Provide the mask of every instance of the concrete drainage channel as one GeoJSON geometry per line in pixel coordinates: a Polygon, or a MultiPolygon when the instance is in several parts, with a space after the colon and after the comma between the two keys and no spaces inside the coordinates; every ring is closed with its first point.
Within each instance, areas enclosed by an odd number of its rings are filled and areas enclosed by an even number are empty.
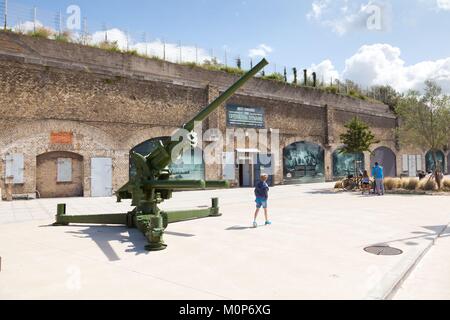
{"type": "Polygon", "coordinates": [[[380,256],[392,256],[405,254],[403,259],[388,273],[383,277],[375,287],[371,289],[366,297],[366,300],[392,300],[401,286],[422,259],[435,244],[437,239],[439,239],[441,236],[450,226],[450,224],[445,226],[435,235],[433,239],[426,243],[418,250],[411,252],[403,252],[402,250],[382,245],[368,247],[363,250],[368,253],[380,256]]]}

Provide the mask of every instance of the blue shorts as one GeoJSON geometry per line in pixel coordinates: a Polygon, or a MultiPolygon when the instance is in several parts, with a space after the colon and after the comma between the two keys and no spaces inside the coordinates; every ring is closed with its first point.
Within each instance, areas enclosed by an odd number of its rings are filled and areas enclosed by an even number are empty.
{"type": "Polygon", "coordinates": [[[260,198],[256,198],[256,206],[259,210],[261,207],[265,209],[268,207],[267,200],[268,199],[260,198]]]}

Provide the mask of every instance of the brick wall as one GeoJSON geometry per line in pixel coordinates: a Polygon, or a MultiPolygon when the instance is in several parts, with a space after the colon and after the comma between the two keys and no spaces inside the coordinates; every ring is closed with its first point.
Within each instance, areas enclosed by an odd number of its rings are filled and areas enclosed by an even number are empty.
{"type": "MultiPolygon", "coordinates": [[[[51,151],[66,151],[75,153],[83,157],[83,194],[90,197],[90,158],[95,157],[111,157],[113,161],[113,186],[115,190],[128,180],[128,152],[135,146],[151,138],[169,135],[235,81],[238,77],[222,72],[214,72],[195,67],[191,67],[105,51],[99,49],[0,32],[0,156],[3,160],[7,153],[23,153],[25,157],[25,184],[15,186],[15,193],[33,193],[36,189],[36,157],[51,151]],[[50,138],[52,132],[71,132],[74,140],[69,144],[53,144],[50,138]]],[[[266,116],[266,128],[280,129],[281,149],[297,141],[309,141],[322,145],[326,151],[326,164],[330,168],[332,152],[340,146],[339,137],[345,123],[356,115],[370,124],[381,144],[396,151],[394,138],[395,118],[385,105],[342,96],[333,95],[314,88],[294,87],[276,82],[253,79],[231,99],[230,103],[264,108],[266,116]]],[[[204,123],[204,128],[226,129],[226,109],[224,105],[204,123]]],[[[221,179],[221,166],[206,166],[206,176],[211,179],[221,179]]],[[[275,181],[282,183],[282,159],[278,159],[275,181]]],[[[0,172],[4,173],[4,162],[0,162],[0,172]]]]}

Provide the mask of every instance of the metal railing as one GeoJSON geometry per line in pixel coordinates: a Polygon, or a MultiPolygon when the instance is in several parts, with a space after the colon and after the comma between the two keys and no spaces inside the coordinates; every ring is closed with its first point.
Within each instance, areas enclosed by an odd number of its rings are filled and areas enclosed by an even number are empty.
{"type": "MultiPolygon", "coordinates": [[[[131,31],[103,22],[93,21],[82,15],[82,10],[76,6],[72,6],[56,11],[48,10],[33,6],[22,5],[18,0],[0,0],[0,25],[3,29],[26,34],[49,37],[58,40],[75,42],[87,45],[100,46],[108,50],[122,51],[176,63],[194,64],[201,65],[205,64],[227,70],[231,68],[250,70],[253,66],[254,62],[259,61],[262,57],[251,58],[250,54],[244,55],[229,47],[225,46],[218,48],[210,48],[196,44],[187,44],[180,41],[169,41],[163,37],[152,37],[149,31],[131,31]]],[[[364,96],[379,100],[385,99],[385,92],[364,88],[334,79],[325,79],[319,74],[314,81],[312,72],[308,72],[306,86],[313,86],[330,89],[330,92],[356,96],[360,93],[364,96]]],[[[301,86],[306,85],[302,69],[284,67],[271,59],[271,65],[265,68],[260,75],[265,76],[283,82],[294,83],[301,86]]]]}

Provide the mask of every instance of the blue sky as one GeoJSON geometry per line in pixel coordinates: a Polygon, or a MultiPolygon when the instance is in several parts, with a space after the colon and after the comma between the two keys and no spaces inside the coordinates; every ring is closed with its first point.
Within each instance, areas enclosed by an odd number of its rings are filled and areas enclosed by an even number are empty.
{"type": "MultiPolygon", "coordinates": [[[[238,55],[247,63],[252,55],[254,60],[265,54],[273,64],[267,71],[281,71],[284,66],[291,68],[295,66],[299,69],[308,68],[321,74],[325,78],[336,77],[345,78],[349,77],[365,86],[376,84],[389,83],[401,90],[420,87],[420,83],[427,78],[434,77],[446,90],[450,91],[450,44],[448,33],[450,26],[450,0],[404,0],[382,1],[356,0],[189,0],[137,0],[121,1],[115,0],[75,1],[59,0],[8,0],[30,7],[35,5],[42,11],[64,11],[71,3],[80,6],[82,16],[88,19],[89,32],[102,31],[104,23],[107,29],[118,28],[129,32],[135,43],[143,41],[142,34],[145,30],[149,43],[158,38],[177,45],[180,41],[183,46],[195,46],[204,49],[202,56],[216,55],[223,63],[226,47],[228,63],[233,64],[232,60],[238,55]],[[372,23],[372,29],[367,28],[367,21],[373,18],[372,23]]],[[[113,32],[108,36],[113,37],[113,32]]]]}

